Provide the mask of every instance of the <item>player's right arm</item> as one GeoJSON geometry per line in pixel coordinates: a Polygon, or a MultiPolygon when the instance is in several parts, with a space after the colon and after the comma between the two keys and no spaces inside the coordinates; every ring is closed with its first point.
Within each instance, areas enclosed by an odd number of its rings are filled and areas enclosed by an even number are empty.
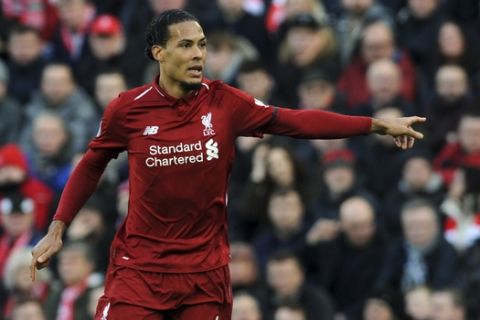
{"type": "Polygon", "coordinates": [[[62,238],[68,226],[88,199],[94,192],[101,177],[108,163],[112,158],[116,158],[119,152],[126,149],[125,129],[123,123],[125,118],[120,97],[111,102],[105,111],[97,137],[89,144],[89,148],[73,171],[62,193],[56,213],[45,237],[40,240],[34,248],[32,252],[32,259],[30,267],[32,281],[35,279],[35,273],[36,269],[41,269],[47,266],[52,256],[58,252],[62,246],[62,238]]]}

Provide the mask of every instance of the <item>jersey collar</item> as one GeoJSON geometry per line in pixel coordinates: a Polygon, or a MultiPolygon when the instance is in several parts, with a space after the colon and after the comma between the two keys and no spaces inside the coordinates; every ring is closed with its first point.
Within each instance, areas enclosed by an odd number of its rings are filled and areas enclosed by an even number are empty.
{"type": "Polygon", "coordinates": [[[159,75],[157,75],[153,81],[152,86],[161,99],[165,101],[167,106],[173,106],[179,103],[186,103],[191,105],[196,98],[205,90],[210,90],[209,85],[202,80],[202,85],[200,89],[194,90],[185,97],[178,99],[169,95],[164,89],[160,87],[159,82],[159,75]]]}

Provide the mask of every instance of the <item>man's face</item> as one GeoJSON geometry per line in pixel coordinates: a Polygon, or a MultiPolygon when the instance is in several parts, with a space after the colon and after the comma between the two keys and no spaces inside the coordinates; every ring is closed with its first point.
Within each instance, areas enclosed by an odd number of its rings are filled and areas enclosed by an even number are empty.
{"type": "Polygon", "coordinates": [[[289,259],[281,261],[270,261],[267,265],[267,279],[268,283],[276,293],[282,297],[290,297],[295,295],[298,291],[302,285],[304,281],[303,272],[300,267],[297,261],[293,259],[289,259]]]}
{"type": "Polygon", "coordinates": [[[439,292],[432,295],[432,319],[437,320],[452,320],[463,319],[463,313],[461,309],[455,306],[450,295],[445,292],[439,292]]]}
{"type": "Polygon", "coordinates": [[[394,42],[392,34],[390,30],[385,26],[381,24],[376,24],[369,27],[365,30],[363,39],[361,44],[361,48],[362,56],[365,62],[369,64],[375,61],[382,59],[389,59],[392,57],[394,50],[394,42]]]}
{"type": "Polygon", "coordinates": [[[158,55],[159,60],[161,64],[161,71],[169,81],[178,82],[187,90],[197,89],[201,84],[206,56],[206,38],[200,25],[195,21],[187,21],[169,26],[170,37],[167,42],[158,55]]]}
{"type": "Polygon", "coordinates": [[[54,65],[46,68],[43,73],[41,83],[41,90],[49,104],[53,106],[57,106],[64,102],[74,91],[74,84],[71,72],[66,66],[58,65],[54,65]]]}
{"type": "Polygon", "coordinates": [[[467,153],[471,153],[480,151],[480,117],[467,117],[467,116],[461,119],[458,131],[459,142],[462,147],[467,153]]]}
{"type": "Polygon", "coordinates": [[[273,81],[269,74],[265,71],[260,69],[251,72],[247,72],[239,74],[237,78],[238,83],[240,88],[245,91],[249,94],[267,103],[271,90],[273,86],[273,81]]]}
{"type": "Polygon", "coordinates": [[[42,42],[39,36],[33,32],[26,32],[24,33],[18,33],[12,34],[8,42],[8,52],[12,60],[21,65],[27,65],[35,60],[40,56],[42,52],[43,46],[42,42]]]}
{"type": "Polygon", "coordinates": [[[33,136],[32,136],[34,144],[39,152],[43,155],[48,157],[52,157],[62,152],[62,148],[66,145],[68,138],[67,132],[66,132],[61,119],[53,117],[48,116],[44,116],[36,119],[33,130],[33,136]]]}
{"type": "Polygon", "coordinates": [[[436,214],[430,207],[420,207],[418,208],[410,209],[402,213],[402,224],[405,237],[410,244],[420,249],[424,249],[428,247],[436,240],[438,233],[438,223],[436,218],[436,214]]]}
{"type": "Polygon", "coordinates": [[[92,265],[85,256],[81,250],[72,249],[61,253],[59,263],[59,271],[60,277],[64,283],[68,286],[75,285],[79,283],[85,279],[90,274],[93,269],[92,265]]]}
{"type": "Polygon", "coordinates": [[[95,85],[95,96],[98,103],[104,110],[110,102],[119,95],[119,93],[127,89],[124,77],[118,73],[110,73],[106,74],[101,74],[96,78],[95,85]]]}

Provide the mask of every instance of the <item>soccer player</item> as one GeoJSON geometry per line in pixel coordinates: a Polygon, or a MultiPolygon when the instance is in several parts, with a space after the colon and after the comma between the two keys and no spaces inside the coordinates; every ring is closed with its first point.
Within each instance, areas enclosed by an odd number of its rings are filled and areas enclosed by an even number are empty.
{"type": "Polygon", "coordinates": [[[240,135],[261,136],[265,133],[286,135],[299,138],[340,138],[371,133],[387,134],[393,136],[398,146],[405,149],[411,147],[416,139],[422,138],[422,134],[412,129],[412,125],[426,119],[415,117],[386,120],[347,116],[315,110],[294,110],[266,105],[250,96],[219,81],[211,81],[203,77],[207,40],[197,19],[186,11],[169,10],[154,19],[146,32],[147,56],[159,63],[160,75],[151,83],[122,93],[106,108],[97,137],[92,140],[86,153],[72,174],[65,188],[47,235],[37,244],[32,253],[31,273],[46,266],[52,256],[60,250],[65,230],[78,211],[94,191],[105,166],[123,150],[128,150],[130,173],[130,200],[128,216],[116,235],[112,245],[109,269],[106,276],[105,292],[99,302],[95,319],[230,319],[232,299],[228,268],[229,250],[227,237],[226,198],[228,179],[234,156],[234,139],[240,135]]]}

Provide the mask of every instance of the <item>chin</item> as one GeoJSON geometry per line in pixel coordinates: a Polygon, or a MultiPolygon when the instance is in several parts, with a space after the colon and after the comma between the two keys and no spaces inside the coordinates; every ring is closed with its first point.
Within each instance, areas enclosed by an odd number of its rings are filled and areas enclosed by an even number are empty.
{"type": "Polygon", "coordinates": [[[196,90],[200,89],[202,85],[201,83],[201,79],[197,80],[199,81],[185,82],[181,82],[181,87],[187,91],[196,90]]]}

